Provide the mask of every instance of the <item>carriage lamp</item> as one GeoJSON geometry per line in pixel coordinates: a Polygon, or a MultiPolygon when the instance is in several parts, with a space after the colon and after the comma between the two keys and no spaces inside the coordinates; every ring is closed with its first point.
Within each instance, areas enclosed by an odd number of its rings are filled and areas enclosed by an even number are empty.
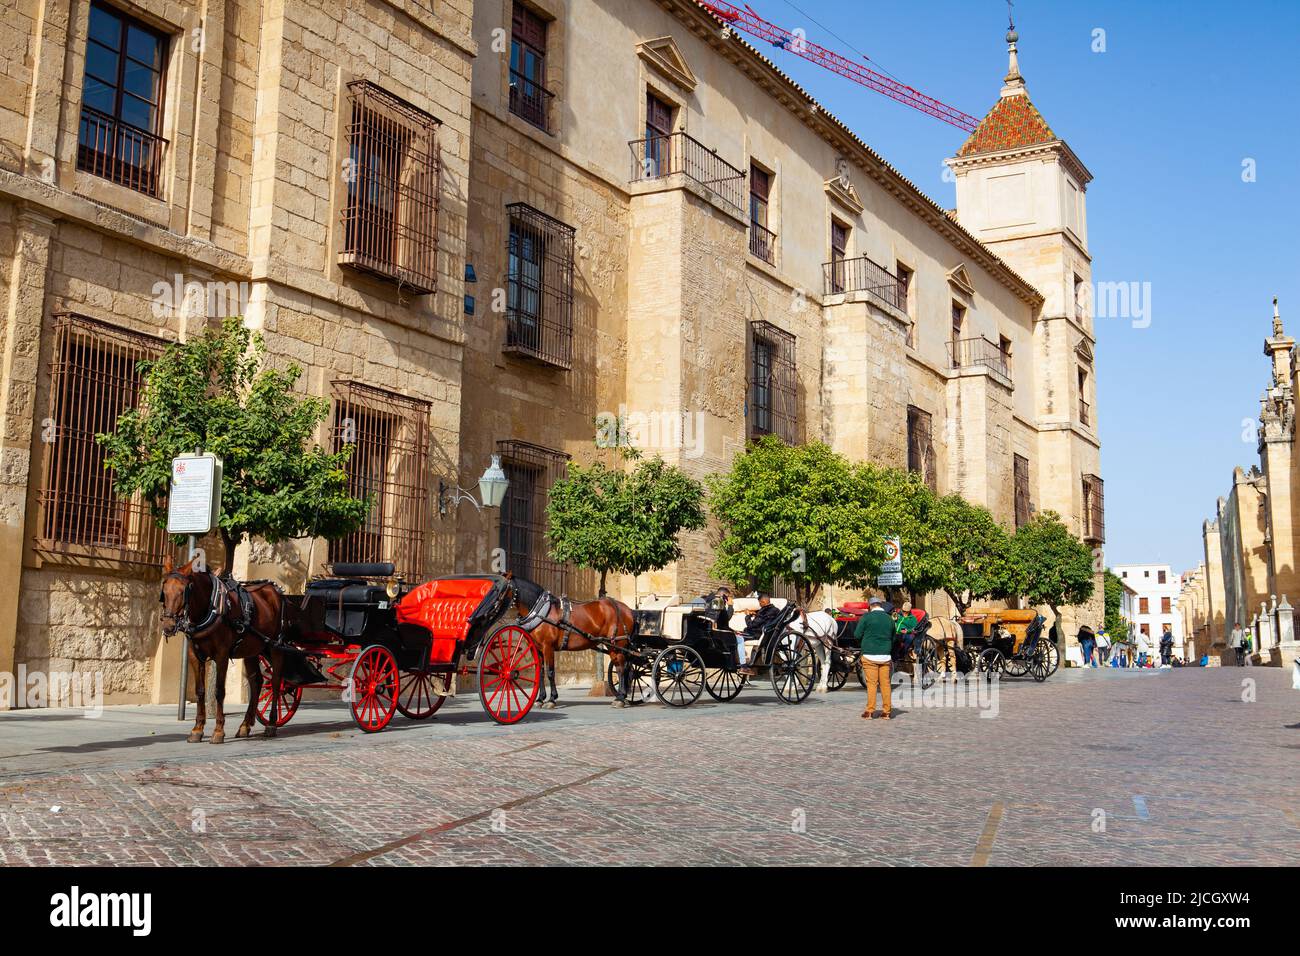
{"type": "Polygon", "coordinates": [[[479,480],[480,499],[475,499],[473,495],[458,486],[451,488],[440,479],[438,491],[438,506],[440,514],[446,514],[449,507],[467,501],[480,511],[484,508],[499,508],[504,498],[509,482],[500,462],[500,456],[492,453],[490,463],[479,480]]]}

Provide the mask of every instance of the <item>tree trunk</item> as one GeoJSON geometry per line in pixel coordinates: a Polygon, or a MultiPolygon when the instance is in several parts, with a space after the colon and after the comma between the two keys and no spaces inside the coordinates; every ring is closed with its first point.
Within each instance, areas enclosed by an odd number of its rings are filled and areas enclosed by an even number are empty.
{"type": "Polygon", "coordinates": [[[232,535],[223,527],[220,531],[224,550],[222,574],[226,576],[233,576],[233,566],[235,551],[243,537],[242,533],[236,537],[232,535]]]}
{"type": "Polygon", "coordinates": [[[607,596],[606,585],[607,573],[608,573],[607,569],[602,569],[600,573],[600,580],[599,584],[598,597],[603,598],[607,596]]]}
{"type": "Polygon", "coordinates": [[[969,604],[963,601],[959,595],[951,591],[945,589],[946,594],[957,608],[959,616],[965,616],[969,604]]]}

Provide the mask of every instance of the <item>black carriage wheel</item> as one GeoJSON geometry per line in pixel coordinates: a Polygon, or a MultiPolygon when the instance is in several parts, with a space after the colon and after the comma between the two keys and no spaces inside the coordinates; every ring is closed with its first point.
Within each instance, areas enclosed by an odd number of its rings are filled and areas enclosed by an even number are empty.
{"type": "Polygon", "coordinates": [[[865,673],[863,669],[861,655],[857,653],[854,658],[852,667],[859,683],[865,690],[866,684],[866,680],[865,673]]]}
{"type": "Polygon", "coordinates": [[[816,655],[810,643],[804,636],[793,630],[786,630],[774,644],[771,653],[769,668],[773,689],[782,701],[789,704],[801,703],[810,693],[819,675],[816,655]]]}
{"type": "Polygon", "coordinates": [[[827,665],[829,669],[827,685],[829,691],[838,691],[846,684],[849,674],[849,665],[839,650],[833,648],[829,653],[827,665]]]}
{"type": "Polygon", "coordinates": [[[1051,672],[1047,650],[1045,644],[1040,644],[1035,650],[1028,664],[1029,673],[1035,681],[1041,683],[1047,679],[1051,672]]]}
{"type": "Polygon", "coordinates": [[[977,664],[977,669],[986,681],[991,681],[995,675],[999,675],[1004,671],[1005,659],[1004,655],[996,648],[987,648],[980,654],[977,664]]]}
{"type": "Polygon", "coordinates": [[[1059,665],[1059,651],[1054,641],[1040,637],[1040,642],[1043,646],[1045,650],[1045,656],[1048,669],[1047,676],[1055,673],[1059,665]]]}
{"type": "MultiPolygon", "coordinates": [[[[650,693],[649,667],[631,658],[626,658],[626,665],[628,669],[628,681],[629,687],[626,697],[626,702],[630,704],[640,703],[646,700],[650,693]]],[[[620,692],[619,677],[612,658],[607,664],[606,679],[616,696],[620,692]]]]}
{"type": "Polygon", "coordinates": [[[435,688],[442,682],[428,672],[403,671],[401,675],[397,700],[397,710],[408,719],[420,720],[432,717],[446,700],[446,696],[438,693],[435,688]]]}
{"type": "Polygon", "coordinates": [[[705,681],[703,661],[695,650],[684,644],[663,649],[655,659],[651,673],[651,682],[658,700],[670,706],[679,707],[688,706],[698,700],[705,686],[705,681]]]}
{"type": "Polygon", "coordinates": [[[746,681],[745,676],[734,671],[723,668],[706,669],[705,678],[705,688],[711,697],[720,702],[727,702],[735,699],[743,688],[746,681]]]}
{"type": "Polygon", "coordinates": [[[928,689],[938,679],[939,667],[938,649],[934,640],[924,636],[916,643],[915,657],[916,661],[915,669],[917,678],[923,689],[928,689]]]}

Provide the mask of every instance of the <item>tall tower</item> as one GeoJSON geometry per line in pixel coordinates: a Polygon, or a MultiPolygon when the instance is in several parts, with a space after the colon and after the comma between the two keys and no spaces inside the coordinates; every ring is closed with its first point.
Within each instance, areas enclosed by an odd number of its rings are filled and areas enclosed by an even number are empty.
{"type": "MultiPolygon", "coordinates": [[[[1032,384],[1018,377],[1017,387],[1033,387],[1038,439],[1032,493],[1035,510],[1054,510],[1088,544],[1099,549],[1105,540],[1096,417],[1091,267],[1087,241],[1086,190],[1092,176],[1070,147],[1054,132],[1029,97],[1018,59],[1018,35],[1012,23],[1006,36],[1010,64],[998,100],[948,164],[956,176],[957,220],[1042,292],[1045,302],[1035,320],[1032,384]]],[[[1077,618],[1094,625],[1101,620],[1101,575],[1094,597],[1098,612],[1067,613],[1064,623],[1072,631],[1077,618]]]]}

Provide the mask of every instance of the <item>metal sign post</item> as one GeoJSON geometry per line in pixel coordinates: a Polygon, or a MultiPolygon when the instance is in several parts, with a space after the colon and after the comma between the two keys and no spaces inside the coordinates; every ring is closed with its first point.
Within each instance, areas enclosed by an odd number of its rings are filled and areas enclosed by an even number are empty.
{"type": "MultiPolygon", "coordinates": [[[[197,451],[191,455],[183,455],[173,459],[171,488],[169,497],[167,530],[169,534],[187,534],[189,538],[189,560],[193,561],[198,551],[197,542],[199,536],[208,534],[218,523],[221,501],[222,461],[214,455],[197,451]]],[[[181,642],[180,680],[178,698],[178,720],[186,720],[189,650],[189,639],[186,635],[181,642]]]]}

